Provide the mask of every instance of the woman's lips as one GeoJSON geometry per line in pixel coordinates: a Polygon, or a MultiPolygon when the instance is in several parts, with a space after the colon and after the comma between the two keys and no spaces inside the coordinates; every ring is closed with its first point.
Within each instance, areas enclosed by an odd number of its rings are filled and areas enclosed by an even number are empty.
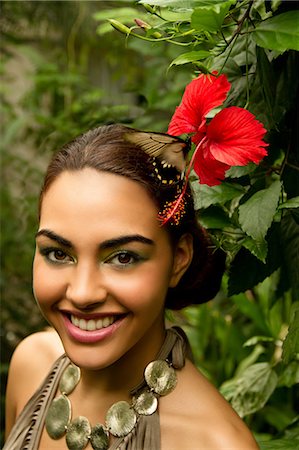
{"type": "Polygon", "coordinates": [[[121,325],[126,316],[125,314],[119,315],[109,315],[102,317],[94,318],[86,319],[88,318],[79,317],[73,314],[66,314],[62,314],[66,329],[70,337],[79,342],[86,343],[93,343],[101,341],[112,335],[121,325]]]}

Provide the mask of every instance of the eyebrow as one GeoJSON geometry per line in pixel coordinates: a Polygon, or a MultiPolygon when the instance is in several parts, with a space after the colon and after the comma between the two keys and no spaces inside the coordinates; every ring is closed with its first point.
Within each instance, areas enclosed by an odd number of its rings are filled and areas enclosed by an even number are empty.
{"type": "Polygon", "coordinates": [[[72,248],[73,246],[73,244],[68,240],[59,235],[52,231],[48,229],[42,229],[38,231],[35,236],[36,238],[40,236],[45,236],[63,246],[68,248],[72,248]]]}
{"type": "MultiPolygon", "coordinates": [[[[139,242],[148,245],[154,245],[154,241],[144,236],[137,234],[131,235],[126,235],[104,241],[99,246],[100,249],[103,250],[116,247],[127,244],[133,242],[139,242]]],[[[36,238],[39,236],[45,236],[63,246],[68,248],[72,248],[74,247],[71,241],[68,240],[48,229],[40,229],[36,234],[36,238]]]]}
{"type": "Polygon", "coordinates": [[[135,235],[127,235],[118,237],[113,239],[107,240],[100,244],[100,249],[107,249],[120,246],[123,245],[133,242],[138,242],[149,245],[154,245],[154,241],[150,239],[138,234],[133,234],[135,235]]]}

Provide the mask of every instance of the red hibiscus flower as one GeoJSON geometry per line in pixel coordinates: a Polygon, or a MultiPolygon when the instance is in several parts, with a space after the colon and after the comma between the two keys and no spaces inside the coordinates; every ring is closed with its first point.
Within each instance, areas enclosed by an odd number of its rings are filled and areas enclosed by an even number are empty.
{"type": "Polygon", "coordinates": [[[259,163],[267,153],[264,147],[268,145],[263,140],[266,131],[261,123],[255,119],[255,116],[245,109],[238,107],[228,107],[217,113],[211,121],[207,124],[206,116],[212,109],[221,105],[224,101],[230,88],[230,84],[225,75],[218,76],[214,73],[210,75],[202,74],[191,82],[186,88],[180,105],[176,109],[168,128],[168,133],[172,135],[180,135],[185,133],[192,134],[192,141],[197,145],[189,167],[193,167],[199,178],[200,183],[211,186],[220,184],[225,177],[225,172],[232,166],[244,166],[250,162],[259,163]]]}

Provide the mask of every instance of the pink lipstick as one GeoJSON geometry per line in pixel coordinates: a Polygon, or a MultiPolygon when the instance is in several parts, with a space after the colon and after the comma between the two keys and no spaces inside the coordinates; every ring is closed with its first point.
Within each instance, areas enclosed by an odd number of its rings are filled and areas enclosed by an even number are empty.
{"type": "Polygon", "coordinates": [[[103,340],[113,335],[116,330],[121,326],[126,316],[125,315],[113,316],[108,316],[104,318],[92,319],[84,319],[73,315],[63,314],[63,318],[64,322],[67,332],[71,338],[79,342],[84,343],[95,343],[103,340]]]}

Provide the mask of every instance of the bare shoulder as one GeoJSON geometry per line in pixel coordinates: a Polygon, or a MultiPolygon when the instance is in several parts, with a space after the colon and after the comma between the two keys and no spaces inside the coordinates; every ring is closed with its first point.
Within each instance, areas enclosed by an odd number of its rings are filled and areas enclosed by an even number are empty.
{"type": "Polygon", "coordinates": [[[38,388],[48,373],[51,367],[58,357],[64,353],[64,350],[59,337],[55,330],[49,330],[35,333],[22,340],[15,350],[10,363],[8,378],[6,398],[6,414],[7,432],[9,431],[15,420],[27,402],[38,388]]]}
{"type": "Polygon", "coordinates": [[[21,370],[22,373],[33,372],[38,376],[46,371],[64,351],[61,341],[55,330],[50,329],[48,330],[35,333],[28,336],[19,343],[13,354],[10,365],[10,373],[21,370]]]}
{"type": "Polygon", "coordinates": [[[178,449],[191,450],[258,450],[258,447],[251,433],[245,424],[212,384],[193,366],[191,362],[187,361],[186,365],[182,371],[178,372],[178,384],[176,388],[169,396],[164,398],[164,413],[161,417],[162,445],[162,450],[174,450],[178,449]]]}

